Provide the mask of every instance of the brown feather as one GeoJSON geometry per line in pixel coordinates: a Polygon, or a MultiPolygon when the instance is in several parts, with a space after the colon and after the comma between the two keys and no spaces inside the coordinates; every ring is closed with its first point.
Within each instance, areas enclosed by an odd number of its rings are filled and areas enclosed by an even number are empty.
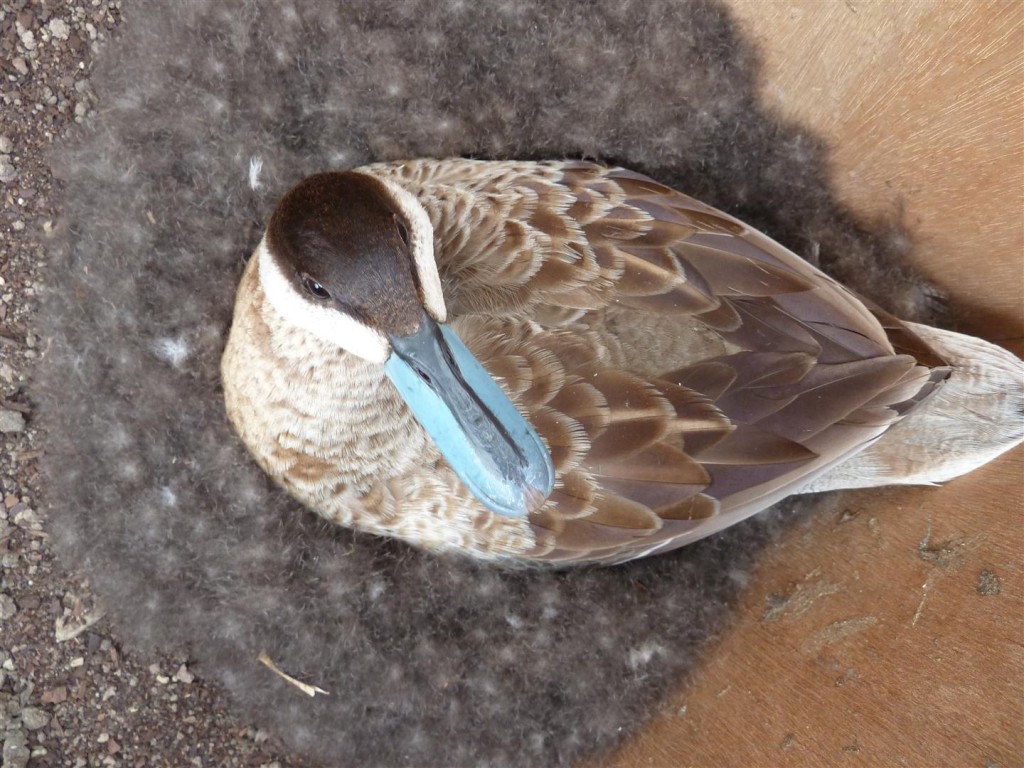
{"type": "Polygon", "coordinates": [[[539,408],[532,410],[530,417],[533,425],[547,446],[555,469],[560,472],[577,465],[582,457],[589,450],[589,442],[582,426],[576,421],[550,408],[539,408]]]}
{"type": "MultiPolygon", "coordinates": [[[[644,296],[660,294],[672,290],[685,283],[686,279],[678,263],[672,255],[664,249],[653,248],[626,250],[613,250],[606,247],[600,250],[613,252],[622,268],[616,287],[621,296],[644,296]]],[[[703,295],[703,300],[696,306],[705,306],[709,303],[707,297],[703,295]]]]}
{"type": "Polygon", "coordinates": [[[663,374],[662,378],[679,386],[690,389],[703,394],[713,401],[718,399],[732,384],[737,378],[736,368],[725,359],[720,358],[701,362],[681,369],[663,374]]]}
{"type": "Polygon", "coordinates": [[[609,422],[610,416],[606,398],[594,385],[581,380],[577,380],[563,387],[550,402],[550,406],[576,420],[586,431],[588,435],[595,436],[600,433],[609,422]]]}
{"type": "Polygon", "coordinates": [[[701,450],[690,449],[693,457],[702,463],[751,466],[762,464],[788,464],[800,461],[808,461],[817,457],[816,453],[796,442],[751,425],[738,425],[736,429],[705,449],[701,450]]]}
{"type": "Polygon", "coordinates": [[[613,527],[652,531],[661,528],[661,520],[648,506],[625,498],[607,489],[603,489],[594,499],[595,512],[586,518],[587,522],[613,527]]]}
{"type": "Polygon", "coordinates": [[[651,482],[705,486],[709,481],[708,473],[703,467],[680,450],[665,443],[656,443],[639,452],[620,455],[611,460],[592,461],[589,455],[584,463],[585,467],[597,477],[615,478],[651,482]]]}
{"type": "Polygon", "coordinates": [[[663,420],[650,418],[633,420],[623,420],[613,421],[592,442],[587,457],[588,464],[592,465],[595,462],[624,460],[627,456],[641,452],[664,437],[667,431],[667,426],[663,420]]]}
{"type": "Polygon", "coordinates": [[[617,478],[606,476],[599,476],[602,487],[624,498],[645,506],[661,515],[662,510],[673,508],[698,495],[706,485],[662,482],[651,482],[627,478],[617,478]]]}
{"type": "Polygon", "coordinates": [[[650,536],[651,528],[627,528],[597,524],[584,519],[566,520],[564,528],[557,537],[557,549],[586,553],[596,550],[609,549],[617,550],[650,536]]]}
{"type": "Polygon", "coordinates": [[[720,332],[724,335],[739,331],[743,325],[743,320],[732,304],[726,301],[721,301],[718,306],[710,310],[698,313],[699,320],[710,328],[720,332]]]}
{"type": "Polygon", "coordinates": [[[702,492],[668,509],[663,509],[658,511],[659,516],[666,520],[687,520],[687,521],[708,519],[718,514],[721,504],[715,499],[702,492]]]}
{"type": "MultiPolygon", "coordinates": [[[[673,247],[673,251],[684,265],[688,275],[691,269],[701,276],[715,294],[721,296],[764,297],[783,293],[806,292],[812,288],[811,282],[804,277],[776,265],[731,252],[725,248],[719,248],[688,242],[680,242],[673,247]]],[[[717,236],[724,244],[736,238],[729,236],[717,236]]]]}
{"type": "Polygon", "coordinates": [[[674,413],[667,425],[669,432],[685,432],[688,436],[694,433],[712,433],[720,435],[727,434],[733,427],[732,422],[713,403],[705,394],[664,380],[652,380],[651,384],[657,387],[658,394],[666,401],[674,413]]]}

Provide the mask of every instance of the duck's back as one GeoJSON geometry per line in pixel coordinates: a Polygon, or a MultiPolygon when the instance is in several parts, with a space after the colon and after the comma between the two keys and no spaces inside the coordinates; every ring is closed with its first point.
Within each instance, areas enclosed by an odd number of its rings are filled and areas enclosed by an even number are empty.
{"type": "Polygon", "coordinates": [[[537,543],[530,557],[561,561],[623,560],[673,548],[710,534],[791,494],[870,443],[927,398],[950,373],[943,360],[905,325],[871,306],[787,250],[734,219],[636,173],[584,163],[488,163],[454,160],[370,166],[418,195],[435,227],[435,250],[449,312],[460,335],[529,416],[550,447],[558,477],[550,503],[530,517],[537,543]]]}

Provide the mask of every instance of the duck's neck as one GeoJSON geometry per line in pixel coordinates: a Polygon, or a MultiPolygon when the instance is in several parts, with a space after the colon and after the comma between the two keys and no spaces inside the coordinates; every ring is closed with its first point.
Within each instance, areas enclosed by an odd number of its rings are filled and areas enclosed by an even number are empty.
{"type": "Polygon", "coordinates": [[[334,347],[303,330],[288,324],[264,298],[258,286],[258,269],[251,263],[243,280],[224,363],[225,390],[229,414],[247,446],[268,473],[299,496],[311,501],[325,494],[351,492],[358,497],[368,490],[372,481],[399,475],[413,465],[421,464],[434,449],[379,365],[370,363],[334,347]],[[246,280],[254,290],[244,290],[246,280]]]}

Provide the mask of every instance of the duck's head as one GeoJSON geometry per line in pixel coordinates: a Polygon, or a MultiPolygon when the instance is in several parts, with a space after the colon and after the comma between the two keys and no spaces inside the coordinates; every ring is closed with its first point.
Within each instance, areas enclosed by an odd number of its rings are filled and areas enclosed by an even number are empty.
{"type": "Polygon", "coordinates": [[[433,229],[426,211],[411,193],[388,181],[359,172],[333,172],[310,176],[287,193],[277,206],[257,253],[261,286],[271,305],[286,321],[366,361],[381,365],[416,417],[469,490],[489,509],[505,516],[523,516],[541,505],[553,488],[554,472],[549,454],[541,439],[446,322],[447,312],[433,250],[433,229]]]}

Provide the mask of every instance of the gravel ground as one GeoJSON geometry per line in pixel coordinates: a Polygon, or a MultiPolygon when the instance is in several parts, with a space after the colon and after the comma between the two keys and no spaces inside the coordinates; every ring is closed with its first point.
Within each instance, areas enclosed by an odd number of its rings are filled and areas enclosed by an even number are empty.
{"type": "Polygon", "coordinates": [[[122,652],[117,636],[108,628],[85,580],[63,569],[54,559],[45,530],[46,512],[36,504],[40,485],[35,462],[46,446],[46,436],[33,428],[32,368],[46,346],[32,329],[47,238],[59,213],[60,185],[50,175],[46,159],[49,147],[87,118],[96,103],[89,79],[93,58],[101,46],[115,43],[121,21],[120,2],[108,0],[6,0],[0,3],[0,342],[0,700],[0,732],[4,768],[31,766],[299,766],[279,755],[265,733],[235,722],[225,709],[225,698],[196,674],[187,658],[122,652]]]}

